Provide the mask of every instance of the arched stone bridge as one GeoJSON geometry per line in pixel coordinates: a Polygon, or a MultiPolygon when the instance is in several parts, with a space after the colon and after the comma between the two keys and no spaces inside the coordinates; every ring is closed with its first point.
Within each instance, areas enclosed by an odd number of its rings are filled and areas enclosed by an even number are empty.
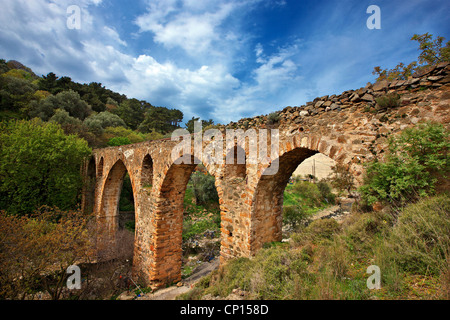
{"type": "MultiPolygon", "coordinates": [[[[263,175],[272,163],[250,163],[248,159],[250,152],[248,144],[244,146],[246,157],[245,163],[221,164],[209,164],[190,147],[189,158],[197,162],[202,161],[210,174],[214,176],[220,200],[221,220],[221,261],[240,256],[251,256],[267,242],[281,240],[283,192],[292,173],[303,160],[319,152],[344,165],[361,181],[363,169],[362,163],[383,154],[389,136],[421,121],[434,120],[449,125],[449,111],[450,94],[449,65],[442,64],[406,81],[382,82],[356,90],[347,91],[339,95],[320,97],[302,107],[288,107],[279,113],[280,119],[276,124],[267,125],[267,116],[243,119],[236,123],[230,123],[226,128],[255,128],[257,132],[265,128],[279,130],[279,153],[270,160],[279,164],[275,174],[263,175]],[[392,92],[400,94],[399,106],[381,110],[373,100],[392,92]]],[[[132,183],[135,207],[135,236],[133,266],[133,276],[148,285],[159,286],[181,280],[183,201],[188,181],[197,164],[177,164],[171,153],[179,142],[166,139],[94,150],[91,158],[84,167],[86,176],[93,178],[94,183],[86,185],[83,195],[83,207],[85,211],[93,211],[104,236],[113,241],[118,228],[118,204],[124,177],[127,171],[132,183]]],[[[237,147],[227,149],[224,144],[224,155],[231,151],[237,151],[237,147]]],[[[211,142],[205,141],[202,145],[203,149],[211,142]]]]}

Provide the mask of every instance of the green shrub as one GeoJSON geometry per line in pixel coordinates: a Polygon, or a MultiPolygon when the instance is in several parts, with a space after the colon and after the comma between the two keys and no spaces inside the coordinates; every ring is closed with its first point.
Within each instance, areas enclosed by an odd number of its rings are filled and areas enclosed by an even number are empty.
{"type": "Polygon", "coordinates": [[[218,202],[219,198],[215,185],[215,177],[209,174],[206,174],[200,171],[194,172],[191,177],[191,180],[196,201],[197,206],[201,204],[205,205],[211,202],[218,202]]]}
{"type": "Polygon", "coordinates": [[[408,272],[412,272],[420,274],[431,274],[438,275],[448,268],[447,262],[450,254],[450,196],[441,196],[424,199],[413,205],[406,207],[401,213],[389,239],[389,244],[393,249],[396,254],[396,260],[401,269],[408,272]]]}
{"type": "Polygon", "coordinates": [[[111,138],[108,142],[108,146],[118,146],[131,144],[131,142],[128,137],[113,137],[115,138],[111,138]]]}
{"type": "Polygon", "coordinates": [[[280,119],[280,115],[276,112],[274,112],[269,114],[267,120],[268,124],[273,124],[278,123],[280,119]]]}
{"type": "Polygon", "coordinates": [[[330,204],[334,204],[335,202],[335,195],[331,192],[331,188],[329,184],[326,181],[322,180],[316,184],[318,188],[321,195],[322,200],[330,204]]]}
{"type": "Polygon", "coordinates": [[[377,239],[382,237],[384,233],[390,225],[390,216],[384,214],[380,212],[381,213],[355,214],[346,221],[344,227],[345,229],[342,236],[345,240],[347,246],[350,251],[355,254],[356,258],[367,255],[371,255],[377,239]]]}
{"type": "Polygon", "coordinates": [[[18,121],[4,122],[0,124],[0,208],[11,214],[30,214],[33,210],[42,205],[56,206],[64,210],[74,208],[79,200],[82,183],[82,178],[80,174],[80,166],[84,158],[92,152],[86,141],[73,135],[65,135],[60,126],[54,123],[45,123],[35,119],[30,121],[18,121]]]}
{"type": "Polygon", "coordinates": [[[381,109],[395,108],[400,106],[400,95],[399,95],[395,93],[393,94],[388,94],[375,99],[375,100],[380,108],[381,109]]]}
{"type": "Polygon", "coordinates": [[[353,189],[355,188],[354,177],[352,173],[344,166],[342,165],[336,164],[336,166],[331,167],[332,171],[330,179],[331,185],[335,188],[340,192],[344,192],[345,191],[350,194],[353,189]]]}
{"type": "Polygon", "coordinates": [[[301,226],[305,226],[309,223],[310,219],[309,215],[306,213],[302,206],[298,205],[293,205],[295,206],[287,206],[283,207],[283,224],[286,224],[290,226],[292,230],[294,230],[298,227],[301,226]]]}
{"type": "Polygon", "coordinates": [[[307,207],[317,207],[321,205],[322,197],[318,187],[316,184],[308,182],[309,181],[298,181],[293,187],[294,191],[300,195],[303,201],[303,205],[307,207]]]}
{"type": "Polygon", "coordinates": [[[183,240],[187,240],[201,234],[208,230],[214,230],[218,231],[220,227],[220,220],[218,225],[217,220],[218,219],[203,219],[195,221],[192,221],[194,220],[188,218],[184,220],[183,225],[183,240]]]}
{"type": "Polygon", "coordinates": [[[378,201],[383,201],[399,205],[423,196],[433,194],[437,177],[441,176],[444,180],[448,179],[448,175],[450,167],[450,157],[448,157],[448,151],[450,147],[449,133],[442,124],[426,123],[405,130],[398,136],[389,139],[389,150],[384,162],[374,161],[367,164],[363,187],[359,188],[363,199],[370,205],[378,201]]]}
{"type": "Polygon", "coordinates": [[[317,219],[312,222],[305,230],[305,232],[311,235],[315,239],[331,239],[335,234],[340,233],[341,227],[337,221],[333,219],[317,219]]]}

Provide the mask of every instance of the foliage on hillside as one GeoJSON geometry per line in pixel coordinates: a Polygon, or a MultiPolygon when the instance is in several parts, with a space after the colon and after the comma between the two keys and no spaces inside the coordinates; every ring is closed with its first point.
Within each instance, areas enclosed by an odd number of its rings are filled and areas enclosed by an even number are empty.
{"type": "Polygon", "coordinates": [[[68,77],[59,77],[52,73],[39,77],[29,68],[16,61],[7,61],[0,59],[0,133],[1,137],[0,184],[0,208],[12,214],[29,214],[41,205],[57,206],[62,209],[74,209],[79,202],[81,186],[80,166],[84,157],[88,156],[92,148],[121,145],[162,138],[171,131],[179,127],[184,115],[180,110],[153,106],[148,102],[129,98],[106,88],[99,83],[82,84],[74,82],[68,77]]]}
{"type": "Polygon", "coordinates": [[[30,69],[17,62],[13,63],[0,59],[0,120],[38,118],[44,121],[53,121],[59,123],[67,134],[75,134],[87,141],[91,147],[105,147],[111,138],[111,131],[108,138],[104,136],[104,130],[109,127],[120,127],[133,131],[138,138],[139,142],[150,139],[158,139],[179,127],[183,119],[183,114],[180,110],[163,107],[156,107],[143,100],[134,99],[105,88],[101,83],[80,84],[65,76],[59,78],[53,72],[39,78],[30,69]]]}
{"type": "Polygon", "coordinates": [[[79,203],[79,197],[82,180],[80,174],[80,165],[83,159],[92,152],[85,141],[73,135],[66,135],[57,124],[50,122],[46,123],[36,119],[32,121],[12,121],[0,123],[0,208],[11,214],[29,214],[42,205],[56,206],[62,209],[72,209],[79,203]]]}

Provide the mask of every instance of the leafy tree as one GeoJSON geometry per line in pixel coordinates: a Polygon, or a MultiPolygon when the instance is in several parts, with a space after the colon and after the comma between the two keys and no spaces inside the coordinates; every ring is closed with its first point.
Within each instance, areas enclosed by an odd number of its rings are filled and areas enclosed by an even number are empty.
{"type": "Polygon", "coordinates": [[[128,137],[113,137],[115,138],[111,138],[108,142],[108,145],[111,146],[119,146],[124,145],[131,144],[131,142],[128,137]]]}
{"type": "Polygon", "coordinates": [[[354,178],[352,174],[347,170],[347,168],[341,165],[337,164],[336,166],[331,167],[332,171],[330,179],[330,181],[333,187],[342,192],[343,191],[347,191],[350,195],[351,191],[355,188],[354,178]]]}
{"type": "Polygon", "coordinates": [[[211,202],[218,202],[219,198],[215,185],[215,179],[212,175],[198,171],[193,173],[191,177],[191,181],[193,185],[193,190],[197,205],[202,205],[200,204],[206,205],[211,202]]]}
{"type": "Polygon", "coordinates": [[[81,125],[82,121],[79,119],[70,116],[68,112],[62,109],[57,109],[55,113],[50,119],[51,120],[48,121],[57,123],[61,125],[69,124],[72,125],[81,125]]]}
{"type": "Polygon", "coordinates": [[[90,218],[79,211],[72,211],[64,212],[54,208],[43,207],[36,211],[33,217],[20,217],[7,215],[4,211],[0,211],[0,262],[0,299],[32,299],[37,291],[47,291],[55,301],[59,299],[63,290],[66,286],[65,281],[67,277],[66,271],[68,267],[81,261],[87,261],[92,256],[94,247],[88,228],[90,218]]]}
{"type": "Polygon", "coordinates": [[[399,136],[395,136],[390,139],[388,152],[383,163],[376,160],[367,164],[364,184],[360,189],[363,199],[370,205],[377,201],[381,201],[401,205],[420,196],[425,196],[434,193],[436,183],[439,179],[447,180],[450,167],[450,159],[447,154],[450,147],[449,133],[442,124],[426,123],[413,128],[405,129],[399,136]]]}
{"type": "Polygon", "coordinates": [[[125,122],[117,115],[111,113],[106,111],[96,114],[85,119],[84,124],[93,132],[99,135],[102,134],[103,130],[108,127],[117,127],[121,126],[126,127],[125,122]]]}
{"type": "Polygon", "coordinates": [[[39,84],[39,89],[42,90],[47,91],[53,94],[53,93],[57,93],[55,92],[55,88],[57,87],[57,81],[58,77],[52,72],[48,74],[46,75],[48,76],[42,76],[42,77],[39,81],[38,86],[39,84]]]}
{"type": "Polygon", "coordinates": [[[63,109],[68,112],[70,116],[83,120],[91,113],[91,108],[85,101],[81,100],[80,95],[76,92],[72,90],[62,91],[56,95],[57,102],[59,103],[59,107],[63,109]]]}
{"type": "Polygon", "coordinates": [[[31,121],[19,121],[1,122],[0,127],[0,208],[11,214],[28,214],[38,207],[45,204],[63,209],[73,208],[77,204],[82,181],[80,174],[80,166],[82,161],[91,151],[86,142],[78,137],[65,135],[60,126],[54,123],[43,123],[35,118],[31,121]]]}
{"type": "Polygon", "coordinates": [[[24,70],[20,69],[12,69],[2,74],[5,76],[11,77],[15,77],[21,79],[32,81],[33,79],[30,73],[24,70]]]}
{"type": "Polygon", "coordinates": [[[2,74],[10,70],[5,60],[4,59],[0,59],[0,74],[2,74]]]}
{"type": "Polygon", "coordinates": [[[310,218],[303,207],[300,205],[294,205],[292,206],[285,206],[283,209],[283,223],[289,225],[291,229],[291,230],[295,230],[297,227],[301,226],[305,226],[310,222],[310,218]]]}
{"type": "Polygon", "coordinates": [[[35,91],[37,90],[37,86],[35,85],[29,80],[11,75],[4,74],[0,76],[0,109],[6,110],[10,110],[16,112],[24,112],[26,109],[29,103],[33,100],[35,91]]]}
{"type": "Polygon", "coordinates": [[[419,62],[414,61],[406,66],[404,63],[399,63],[394,69],[383,69],[379,66],[375,67],[372,74],[377,75],[377,81],[386,80],[395,80],[393,79],[405,80],[415,72],[420,70],[425,67],[434,65],[440,62],[450,61],[450,40],[443,48],[444,37],[439,36],[433,40],[433,35],[428,33],[420,35],[414,34],[411,40],[417,41],[419,45],[420,54],[418,58],[419,62]]]}
{"type": "Polygon", "coordinates": [[[124,121],[127,126],[134,130],[136,130],[144,119],[145,115],[145,107],[143,103],[136,99],[129,99],[124,101],[115,109],[114,113],[121,117],[124,121]]]}
{"type": "Polygon", "coordinates": [[[183,112],[177,109],[169,109],[169,111],[170,125],[175,128],[179,127],[179,123],[181,123],[183,119],[183,112]]]}
{"type": "Polygon", "coordinates": [[[439,36],[433,40],[433,35],[426,33],[422,35],[413,34],[415,35],[411,39],[419,42],[421,52],[419,56],[419,64],[432,65],[439,63],[439,62],[450,61],[450,41],[446,43],[445,47],[442,47],[442,43],[444,42],[445,38],[439,36]]]}
{"type": "MultiPolygon", "coordinates": [[[[195,125],[195,123],[200,122],[200,118],[198,118],[192,117],[185,125],[186,129],[191,133],[194,133],[195,125]]],[[[202,129],[206,127],[214,125],[214,121],[211,119],[207,120],[209,121],[201,121],[202,129]]]]}
{"type": "Polygon", "coordinates": [[[72,90],[63,91],[55,95],[51,95],[46,98],[42,100],[37,101],[33,101],[30,105],[30,109],[29,113],[30,117],[37,117],[47,122],[55,113],[56,109],[62,109],[68,112],[70,116],[83,120],[91,113],[91,109],[89,105],[84,101],[80,97],[78,93],[72,90]]]}
{"type": "Polygon", "coordinates": [[[173,125],[181,121],[182,115],[181,111],[174,109],[170,109],[163,107],[155,107],[151,106],[145,114],[145,119],[138,128],[140,132],[147,133],[152,132],[167,133],[177,128],[177,125],[173,125]]]}

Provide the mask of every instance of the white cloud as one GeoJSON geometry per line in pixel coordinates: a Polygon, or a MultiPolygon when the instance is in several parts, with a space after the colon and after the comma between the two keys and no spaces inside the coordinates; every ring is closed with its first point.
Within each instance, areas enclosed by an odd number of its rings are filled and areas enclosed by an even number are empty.
{"type": "Polygon", "coordinates": [[[224,40],[234,40],[237,38],[231,33],[221,33],[219,27],[229,15],[241,5],[237,2],[225,2],[219,3],[212,1],[199,1],[185,0],[180,2],[162,0],[152,1],[148,3],[148,9],[146,13],[138,17],[135,22],[139,27],[141,32],[148,31],[154,33],[154,41],[163,45],[168,48],[180,47],[188,54],[192,56],[196,56],[201,53],[210,53],[218,48],[214,47],[224,40]]]}
{"type": "Polygon", "coordinates": [[[127,43],[121,39],[117,31],[110,27],[104,25],[103,30],[106,36],[113,40],[115,42],[123,46],[127,46],[127,43]]]}
{"type": "Polygon", "coordinates": [[[73,4],[69,0],[51,4],[42,0],[31,1],[16,0],[6,1],[0,14],[1,20],[11,22],[0,27],[0,42],[11,43],[9,51],[4,45],[0,47],[0,56],[19,60],[33,68],[39,75],[52,71],[60,75],[69,76],[80,82],[101,82],[109,88],[135,98],[148,100],[151,104],[182,109],[187,120],[192,116],[212,117],[223,123],[235,120],[245,114],[257,114],[264,113],[261,106],[284,97],[280,92],[289,81],[296,81],[295,73],[298,67],[292,58],[294,46],[282,49],[269,56],[265,55],[262,44],[258,44],[255,49],[257,67],[249,73],[252,83],[243,83],[233,75],[233,64],[241,58],[238,53],[246,45],[244,36],[238,28],[223,30],[219,26],[240,4],[229,2],[216,4],[184,0],[182,5],[190,10],[179,10],[176,0],[150,1],[149,12],[136,20],[142,30],[152,30],[155,34],[155,40],[168,47],[179,46],[191,54],[196,53],[200,65],[183,66],[183,59],[159,61],[148,54],[136,55],[122,51],[129,45],[121,37],[113,26],[97,25],[101,20],[91,14],[90,5],[99,5],[102,1],[88,0],[78,2],[82,9],[82,21],[81,30],[69,30],[66,26],[67,6],[73,4]]]}

